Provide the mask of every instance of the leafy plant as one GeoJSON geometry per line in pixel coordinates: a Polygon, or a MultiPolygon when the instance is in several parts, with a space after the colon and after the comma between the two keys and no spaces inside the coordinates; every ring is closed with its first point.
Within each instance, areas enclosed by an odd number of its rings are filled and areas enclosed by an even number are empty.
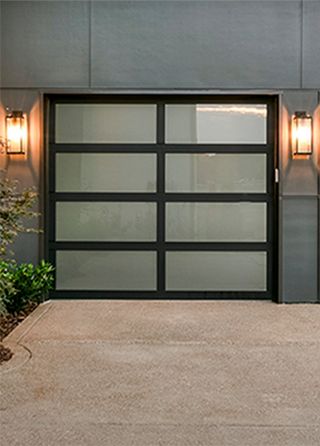
{"type": "Polygon", "coordinates": [[[7,312],[6,301],[12,299],[16,291],[13,285],[13,272],[8,262],[2,261],[0,263],[0,315],[5,315],[7,312]]]}
{"type": "Polygon", "coordinates": [[[39,264],[35,266],[31,264],[17,264],[13,261],[5,262],[6,261],[0,262],[0,280],[10,285],[8,285],[2,289],[3,298],[2,299],[6,309],[10,313],[16,313],[22,310],[30,303],[40,303],[46,294],[53,286],[53,266],[49,263],[42,260],[39,264]]]}
{"type": "Polygon", "coordinates": [[[3,316],[7,314],[7,312],[5,304],[1,296],[0,298],[0,316],[3,316]]]}
{"type": "Polygon", "coordinates": [[[18,265],[14,260],[3,260],[7,257],[9,245],[13,243],[18,235],[23,232],[40,232],[40,230],[25,226],[26,219],[30,219],[38,216],[39,214],[33,210],[38,194],[32,189],[19,190],[19,182],[6,177],[6,171],[0,169],[0,314],[5,314],[5,312],[16,313],[24,309],[30,302],[39,303],[43,298],[53,284],[53,267],[48,263],[41,261],[39,265],[25,264],[18,265]]]}
{"type": "Polygon", "coordinates": [[[37,199],[38,195],[33,189],[26,189],[19,192],[18,181],[9,179],[6,176],[6,172],[2,170],[0,173],[0,257],[4,258],[8,253],[8,246],[14,242],[19,233],[26,232],[40,232],[36,229],[32,228],[25,228],[24,223],[25,219],[33,218],[39,215],[38,213],[33,211],[32,209],[37,199]]]}

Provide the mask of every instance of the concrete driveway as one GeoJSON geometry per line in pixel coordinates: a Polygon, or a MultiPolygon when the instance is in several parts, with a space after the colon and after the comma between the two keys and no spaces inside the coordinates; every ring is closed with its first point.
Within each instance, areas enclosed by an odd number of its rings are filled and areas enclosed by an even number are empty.
{"type": "Polygon", "coordinates": [[[320,446],[320,306],[314,305],[279,306],[269,302],[121,301],[56,301],[43,304],[5,340],[16,352],[13,360],[0,368],[1,390],[0,416],[1,420],[1,445],[98,446],[208,445],[212,446],[320,446]]]}

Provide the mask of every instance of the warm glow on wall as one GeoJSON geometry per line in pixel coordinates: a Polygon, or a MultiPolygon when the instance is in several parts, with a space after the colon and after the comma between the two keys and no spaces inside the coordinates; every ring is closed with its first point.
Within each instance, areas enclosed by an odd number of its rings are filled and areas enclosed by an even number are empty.
{"type": "Polygon", "coordinates": [[[306,155],[311,155],[312,153],[313,136],[312,125],[312,117],[303,111],[295,113],[292,119],[292,150],[293,156],[306,155]]]}
{"type": "Polygon", "coordinates": [[[27,119],[26,115],[21,111],[10,111],[6,116],[6,135],[7,145],[6,150],[7,154],[23,154],[26,152],[28,135],[27,128],[27,119]]]}

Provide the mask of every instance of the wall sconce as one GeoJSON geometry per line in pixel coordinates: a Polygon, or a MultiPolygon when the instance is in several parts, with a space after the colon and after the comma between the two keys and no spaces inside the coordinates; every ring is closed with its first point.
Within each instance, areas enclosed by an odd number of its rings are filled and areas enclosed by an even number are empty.
{"type": "Polygon", "coordinates": [[[0,137],[0,147],[4,148],[8,155],[19,154],[25,154],[27,146],[27,140],[28,136],[27,127],[27,116],[21,111],[11,111],[7,109],[7,113],[5,119],[5,130],[6,134],[5,137],[0,137]]]}
{"type": "Polygon", "coordinates": [[[311,155],[313,151],[313,136],[312,121],[312,117],[304,111],[296,111],[292,119],[292,151],[293,157],[303,157],[307,155],[311,155]]]}

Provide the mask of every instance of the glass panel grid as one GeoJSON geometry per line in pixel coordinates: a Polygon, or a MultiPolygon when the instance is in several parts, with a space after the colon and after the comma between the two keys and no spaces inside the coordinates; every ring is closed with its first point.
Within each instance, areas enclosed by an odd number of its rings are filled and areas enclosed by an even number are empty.
{"type": "MultiPolygon", "coordinates": [[[[239,245],[253,242],[266,243],[267,219],[267,203],[247,202],[232,203],[230,194],[267,194],[267,153],[242,153],[237,144],[267,144],[267,104],[206,104],[171,104],[165,106],[164,123],[154,114],[150,140],[136,140],[132,135],[136,131],[128,126],[129,137],[118,136],[105,142],[103,123],[97,123],[100,128],[92,140],[86,140],[86,128],[78,141],[55,141],[61,143],[100,144],[104,142],[114,144],[156,143],[156,127],[158,127],[158,142],[186,144],[186,153],[181,146],[178,153],[170,153],[171,148],[157,147],[157,153],[146,153],[150,147],[145,148],[143,153],[126,153],[128,146],[116,153],[110,153],[115,149],[106,147],[106,153],[85,152],[85,144],[83,153],[56,153],[56,192],[85,193],[86,200],[90,192],[106,192],[106,201],[111,198],[112,202],[57,202],[56,241],[61,242],[94,242],[91,250],[70,250],[63,245],[56,251],[57,265],[57,289],[121,291],[155,291],[166,282],[165,291],[225,292],[267,292],[267,251],[249,251],[239,245]],[[70,255],[81,257],[91,279],[94,275],[92,265],[98,265],[100,259],[111,265],[108,254],[114,254],[114,264],[123,269],[124,280],[122,284],[116,273],[114,283],[109,275],[109,284],[103,281],[101,267],[93,287],[80,287],[84,270],[75,266],[72,275],[76,282],[69,282],[62,269],[73,264],[70,255]],[[107,196],[108,192],[122,194],[120,200],[126,200],[125,195],[136,192],[183,193],[182,202],[166,202],[166,196],[159,197],[158,204],[149,202],[150,197],[143,203],[124,201],[114,202],[115,197],[107,196]],[[134,281],[127,287],[132,278],[126,259],[121,254],[128,254],[127,258],[132,260],[135,254],[143,269],[152,266],[152,273],[146,276],[149,285],[136,287],[134,281]],[[229,194],[228,202],[215,201],[214,196],[210,202],[186,201],[191,193],[229,194]],[[228,149],[227,154],[217,148],[217,153],[196,153],[196,144],[235,144],[235,151],[228,149]],[[227,265],[236,272],[235,260],[239,260],[245,277],[232,273],[229,284],[219,285],[219,267],[225,275],[227,265]],[[178,250],[165,252],[165,241],[186,244],[178,250]],[[201,251],[195,243],[219,242],[219,247],[201,251]],[[116,242],[111,250],[94,250],[98,242],[116,242]],[[124,248],[126,242],[141,242],[159,243],[144,249],[137,244],[127,245],[128,249],[124,248]],[[116,161],[128,159],[118,171],[111,164],[112,159],[116,161]],[[77,169],[76,156],[81,160],[81,170],[78,180],[74,174],[77,169]],[[179,132],[186,123],[190,127],[188,131],[184,128],[184,141],[179,132]],[[217,272],[217,283],[211,278],[213,266],[217,272]],[[137,205],[142,207],[134,211],[125,205],[137,205]],[[187,242],[193,242],[192,252],[187,250],[187,242]],[[237,120],[233,135],[227,135],[237,120]],[[190,111],[196,106],[196,120],[190,111]],[[205,271],[199,273],[199,266],[202,262],[205,271]],[[183,268],[179,270],[179,260],[182,260],[183,268]],[[165,255],[165,262],[157,263],[165,255]],[[165,212],[156,212],[164,206],[165,212]],[[174,118],[168,125],[170,114],[174,118]],[[99,140],[100,129],[104,137],[99,140]],[[168,127],[173,138],[169,139],[168,127]],[[159,281],[158,275],[166,277],[159,281]],[[150,250],[157,249],[160,255],[150,250]],[[176,113],[179,121],[174,122],[176,113]],[[117,218],[109,218],[115,213],[117,218]]],[[[127,104],[57,104],[62,105],[99,105],[122,106],[127,104]]],[[[156,113],[156,104],[140,104],[153,106],[156,113]]],[[[89,125],[95,126],[94,117],[89,125]]],[[[139,281],[140,272],[136,271],[136,276],[139,281]]],[[[261,245],[255,249],[265,249],[261,245]]]]}

